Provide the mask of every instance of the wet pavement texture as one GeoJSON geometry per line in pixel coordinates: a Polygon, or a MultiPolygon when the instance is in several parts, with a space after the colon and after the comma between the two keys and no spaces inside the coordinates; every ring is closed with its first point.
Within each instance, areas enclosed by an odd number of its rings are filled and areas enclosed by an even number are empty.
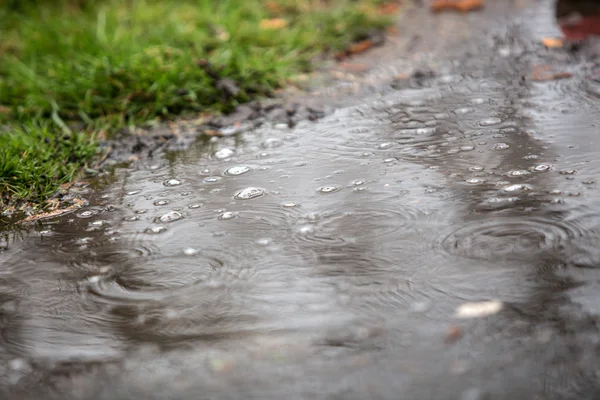
{"type": "Polygon", "coordinates": [[[238,136],[196,142],[189,150],[139,162],[133,169],[117,169],[112,181],[91,195],[92,204],[73,214],[4,233],[0,258],[0,399],[435,399],[596,399],[600,390],[600,195],[596,184],[600,170],[600,73],[591,49],[544,49],[539,40],[557,34],[551,1],[494,2],[482,14],[432,16],[422,8],[410,11],[407,18],[441,28],[460,27],[443,39],[448,47],[436,51],[435,37],[423,39],[413,55],[435,72],[392,81],[318,121],[299,122],[295,128],[269,123],[238,136]],[[541,64],[573,75],[569,78],[535,83],[530,75],[541,64]]]}

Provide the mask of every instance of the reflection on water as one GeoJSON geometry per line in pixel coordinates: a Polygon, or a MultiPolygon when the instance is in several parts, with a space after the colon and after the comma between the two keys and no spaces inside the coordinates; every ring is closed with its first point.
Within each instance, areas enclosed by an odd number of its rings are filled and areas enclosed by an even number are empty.
{"type": "MultiPolygon", "coordinates": [[[[0,276],[0,381],[5,398],[224,398],[430,399],[537,398],[584,398],[598,386],[594,377],[597,360],[600,202],[595,180],[600,167],[596,135],[600,112],[584,69],[567,82],[542,84],[523,83],[512,59],[494,54],[479,60],[479,74],[434,77],[426,87],[399,91],[370,99],[366,105],[341,110],[317,124],[303,123],[291,131],[267,127],[245,134],[241,143],[228,138],[121,173],[120,183],[106,188],[91,207],[30,229],[19,237],[3,237],[0,276]],[[467,321],[455,318],[455,311],[461,304],[494,299],[504,302],[500,313],[467,321]]],[[[525,69],[538,60],[519,58],[525,69]]]]}

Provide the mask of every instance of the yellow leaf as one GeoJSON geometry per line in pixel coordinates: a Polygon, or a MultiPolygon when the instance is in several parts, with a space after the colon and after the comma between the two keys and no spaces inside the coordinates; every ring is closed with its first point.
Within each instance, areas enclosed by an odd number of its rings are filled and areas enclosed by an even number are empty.
{"type": "Polygon", "coordinates": [[[274,18],[272,19],[264,19],[260,21],[260,28],[266,30],[276,30],[281,29],[287,27],[288,23],[285,19],[279,18],[274,18]]]}
{"type": "Polygon", "coordinates": [[[545,47],[550,48],[559,48],[563,46],[563,41],[562,39],[550,38],[544,38],[543,40],[542,38],[542,43],[545,47]]]}

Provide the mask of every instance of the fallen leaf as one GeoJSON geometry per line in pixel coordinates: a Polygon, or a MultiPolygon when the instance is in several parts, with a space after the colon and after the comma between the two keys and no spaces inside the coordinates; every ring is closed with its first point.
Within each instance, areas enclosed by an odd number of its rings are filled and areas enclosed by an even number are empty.
{"type": "Polygon", "coordinates": [[[470,303],[466,303],[459,306],[456,311],[455,316],[459,318],[466,318],[483,317],[495,314],[499,312],[503,307],[503,303],[497,300],[490,300],[492,301],[487,301],[470,303]]]}
{"type": "Polygon", "coordinates": [[[541,66],[539,65],[534,68],[531,75],[531,80],[539,82],[571,78],[573,74],[569,72],[556,72],[552,71],[548,65],[541,66]]]}
{"type": "Polygon", "coordinates": [[[271,19],[264,19],[260,21],[260,28],[266,30],[278,30],[287,27],[288,23],[285,19],[279,18],[275,18],[271,19]]]}
{"type": "Polygon", "coordinates": [[[484,4],[483,0],[436,0],[431,6],[431,10],[434,12],[451,11],[451,10],[463,12],[467,12],[476,10],[482,8],[484,4]]]}
{"type": "Polygon", "coordinates": [[[542,44],[547,48],[561,48],[563,45],[563,41],[562,39],[554,38],[545,38],[543,39],[542,40],[542,44]]]}
{"type": "Polygon", "coordinates": [[[450,344],[455,342],[460,339],[463,335],[463,331],[462,330],[459,326],[453,325],[448,328],[445,339],[445,343],[450,344]]]}

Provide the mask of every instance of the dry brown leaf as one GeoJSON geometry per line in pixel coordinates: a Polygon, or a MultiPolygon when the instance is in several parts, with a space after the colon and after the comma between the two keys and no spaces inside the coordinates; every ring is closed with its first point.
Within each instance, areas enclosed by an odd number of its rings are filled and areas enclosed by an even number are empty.
{"type": "Polygon", "coordinates": [[[563,40],[558,38],[546,38],[542,39],[542,44],[547,48],[559,48],[563,47],[563,40]]]}
{"type": "Polygon", "coordinates": [[[223,135],[224,134],[220,131],[216,130],[207,129],[203,131],[203,133],[204,135],[212,137],[222,137],[223,135]]]}
{"type": "Polygon", "coordinates": [[[279,18],[275,18],[271,19],[264,19],[260,21],[260,28],[264,30],[278,30],[287,27],[288,23],[285,19],[279,18]]]}
{"type": "Polygon", "coordinates": [[[81,199],[72,199],[73,204],[65,208],[60,209],[56,209],[57,205],[53,204],[49,202],[53,211],[37,214],[31,215],[25,219],[19,222],[25,223],[54,217],[68,213],[74,211],[82,207],[87,203],[81,199]]]}
{"type": "Polygon", "coordinates": [[[467,12],[476,10],[481,8],[485,5],[483,0],[436,0],[431,6],[431,10],[434,12],[451,11],[451,10],[463,12],[467,12]]]}

